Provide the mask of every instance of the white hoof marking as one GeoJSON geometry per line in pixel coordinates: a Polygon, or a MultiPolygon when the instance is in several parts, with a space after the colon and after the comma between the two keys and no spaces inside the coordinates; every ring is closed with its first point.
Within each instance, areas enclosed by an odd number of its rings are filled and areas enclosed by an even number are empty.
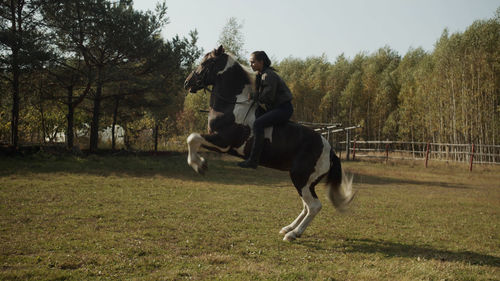
{"type": "Polygon", "coordinates": [[[294,241],[297,237],[295,233],[294,232],[291,232],[287,233],[283,239],[284,241],[288,241],[289,242],[294,241]]]}

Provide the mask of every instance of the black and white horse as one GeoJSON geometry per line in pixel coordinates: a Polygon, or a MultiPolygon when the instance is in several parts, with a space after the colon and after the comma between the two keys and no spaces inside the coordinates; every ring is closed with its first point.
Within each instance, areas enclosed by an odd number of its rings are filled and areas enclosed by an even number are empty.
{"type": "MultiPolygon", "coordinates": [[[[255,120],[255,110],[256,106],[249,98],[249,92],[254,91],[256,75],[250,70],[238,63],[232,55],[226,53],[221,45],[219,48],[205,55],[201,63],[186,79],[184,87],[193,93],[212,85],[208,123],[208,134],[192,133],[187,139],[189,153],[187,162],[196,172],[203,174],[207,168],[207,161],[198,154],[200,147],[245,158],[249,155],[253,138],[252,133],[252,127],[255,120]]],[[[315,191],[315,186],[326,176],[328,188],[327,196],[338,210],[344,210],[354,197],[354,193],[351,187],[353,179],[347,180],[343,173],[340,161],[325,138],[308,128],[289,121],[289,123],[265,129],[265,142],[260,161],[260,165],[280,170],[289,171],[291,179],[303,202],[303,210],[291,224],[282,228],[280,232],[285,235],[284,240],[291,241],[300,237],[322,207],[315,191]]]]}

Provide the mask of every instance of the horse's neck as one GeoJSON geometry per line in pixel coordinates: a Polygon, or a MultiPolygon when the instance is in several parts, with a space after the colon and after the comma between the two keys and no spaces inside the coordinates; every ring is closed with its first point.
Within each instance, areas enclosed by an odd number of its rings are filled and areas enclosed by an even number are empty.
{"type": "Polygon", "coordinates": [[[251,90],[251,85],[247,84],[243,89],[242,93],[236,96],[236,104],[230,108],[226,110],[222,111],[218,111],[211,107],[210,109],[210,113],[208,117],[209,125],[212,120],[218,118],[223,118],[228,115],[234,115],[234,122],[238,124],[242,124],[252,126],[255,119],[255,111],[256,107],[253,102],[247,97],[251,90]]]}
{"type": "Polygon", "coordinates": [[[247,85],[254,87],[255,82],[255,75],[249,72],[240,64],[234,60],[230,60],[230,67],[226,66],[219,74],[217,84],[214,90],[219,94],[228,97],[234,95],[238,95],[243,92],[247,85]]]}
{"type": "Polygon", "coordinates": [[[252,127],[255,120],[255,105],[253,106],[253,102],[249,99],[249,95],[253,89],[252,84],[246,84],[243,89],[242,93],[237,96],[237,103],[234,108],[233,113],[235,116],[235,123],[241,124],[248,125],[252,127]]]}
{"type": "Polygon", "coordinates": [[[236,99],[235,104],[227,113],[231,112],[235,115],[235,123],[249,125],[253,124],[255,112],[255,108],[249,108],[253,104],[249,98],[252,91],[254,91],[254,85],[255,75],[247,70],[241,65],[235,61],[231,67],[226,68],[224,72],[220,74],[220,80],[215,90],[219,93],[227,97],[228,93],[235,95],[236,99]]]}

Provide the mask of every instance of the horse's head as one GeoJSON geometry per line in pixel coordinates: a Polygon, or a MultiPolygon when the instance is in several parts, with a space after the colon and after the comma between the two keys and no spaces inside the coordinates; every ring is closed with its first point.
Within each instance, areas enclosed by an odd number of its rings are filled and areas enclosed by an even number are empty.
{"type": "Polygon", "coordinates": [[[184,88],[192,93],[194,93],[201,89],[205,88],[210,85],[214,85],[216,78],[218,72],[224,69],[227,61],[228,56],[225,51],[222,45],[215,49],[211,52],[207,53],[198,67],[189,74],[184,83],[184,88]]]}

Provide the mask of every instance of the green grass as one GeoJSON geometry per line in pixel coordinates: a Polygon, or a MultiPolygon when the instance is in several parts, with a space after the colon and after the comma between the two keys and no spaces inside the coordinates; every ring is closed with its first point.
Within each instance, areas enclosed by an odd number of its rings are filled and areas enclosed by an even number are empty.
{"type": "Polygon", "coordinates": [[[187,166],[184,153],[166,157],[110,157],[92,156],[85,158],[38,156],[0,159],[0,280],[181,280],[185,279],[234,280],[500,280],[500,167],[476,165],[470,174],[465,165],[434,164],[426,170],[421,162],[393,163],[344,162],[344,167],[355,175],[355,188],[360,192],[350,211],[339,215],[324,197],[324,187],[320,185],[316,189],[325,206],[302,237],[293,243],[283,242],[279,230],[293,220],[301,210],[301,202],[286,173],[263,168],[253,171],[238,169],[233,158],[208,153],[209,171],[205,177],[197,175],[187,166]]]}

